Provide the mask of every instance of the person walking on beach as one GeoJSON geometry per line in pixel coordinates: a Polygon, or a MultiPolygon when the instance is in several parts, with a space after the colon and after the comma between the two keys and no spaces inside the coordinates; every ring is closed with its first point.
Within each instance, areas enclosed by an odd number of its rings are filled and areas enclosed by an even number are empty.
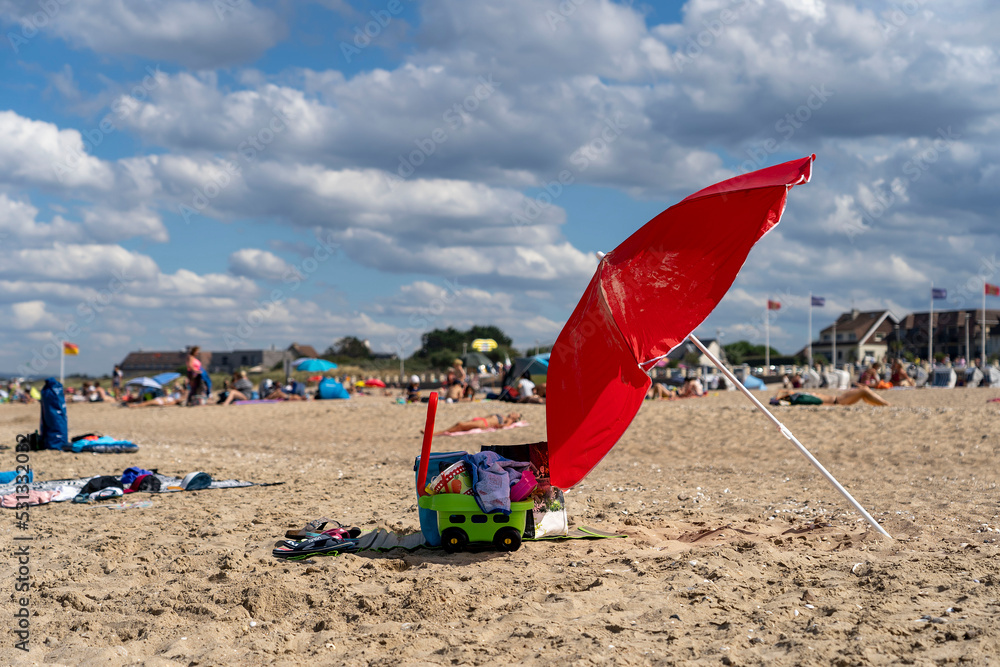
{"type": "Polygon", "coordinates": [[[123,373],[119,365],[115,365],[112,374],[112,393],[115,399],[120,399],[122,381],[123,379],[123,373]]]}
{"type": "Polygon", "coordinates": [[[192,405],[199,398],[203,388],[202,375],[202,364],[198,356],[200,350],[200,346],[194,346],[188,351],[187,368],[188,387],[187,400],[187,405],[192,405]]]}

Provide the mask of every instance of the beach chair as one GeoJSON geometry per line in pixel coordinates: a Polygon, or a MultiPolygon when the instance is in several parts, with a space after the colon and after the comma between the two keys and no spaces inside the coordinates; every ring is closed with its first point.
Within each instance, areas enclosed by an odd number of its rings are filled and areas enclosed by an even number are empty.
{"type": "Polygon", "coordinates": [[[850,384],[850,374],[846,371],[838,369],[833,369],[825,374],[827,386],[830,389],[845,390],[849,388],[850,384]]]}
{"type": "Polygon", "coordinates": [[[803,388],[819,388],[823,385],[823,380],[819,373],[815,369],[809,368],[802,373],[803,382],[803,388]]]}
{"type": "Polygon", "coordinates": [[[925,369],[921,367],[918,367],[910,369],[909,375],[915,380],[915,387],[923,387],[927,385],[929,375],[925,369]]]}
{"type": "Polygon", "coordinates": [[[957,375],[954,369],[949,367],[942,368],[935,368],[932,377],[932,386],[938,388],[954,388],[957,381],[957,375]]]}
{"type": "Polygon", "coordinates": [[[986,375],[988,386],[992,388],[996,388],[1000,387],[1000,370],[995,367],[988,367],[986,370],[986,375]]]}
{"type": "Polygon", "coordinates": [[[966,368],[965,377],[965,387],[978,387],[983,381],[984,375],[982,371],[975,367],[966,368]]]}

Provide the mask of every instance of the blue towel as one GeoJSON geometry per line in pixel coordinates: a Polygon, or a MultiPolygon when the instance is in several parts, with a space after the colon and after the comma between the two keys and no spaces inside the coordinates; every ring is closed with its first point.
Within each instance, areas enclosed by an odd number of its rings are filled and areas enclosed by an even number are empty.
{"type": "Polygon", "coordinates": [[[71,443],[67,448],[65,445],[63,451],[68,451],[76,453],[84,452],[107,453],[131,453],[139,450],[138,446],[130,441],[124,440],[119,440],[105,435],[93,440],[88,440],[82,439],[71,443]]]}
{"type": "MultiPolygon", "coordinates": [[[[10,484],[15,482],[18,476],[24,474],[16,470],[14,471],[4,471],[0,472],[0,484],[10,484]]],[[[28,469],[27,476],[27,482],[33,482],[33,471],[28,469]]]]}
{"type": "Polygon", "coordinates": [[[494,452],[488,451],[475,454],[466,455],[463,459],[470,470],[473,482],[474,497],[484,513],[500,512],[508,516],[511,512],[510,488],[520,480],[522,471],[530,467],[530,463],[512,461],[494,452]]]}

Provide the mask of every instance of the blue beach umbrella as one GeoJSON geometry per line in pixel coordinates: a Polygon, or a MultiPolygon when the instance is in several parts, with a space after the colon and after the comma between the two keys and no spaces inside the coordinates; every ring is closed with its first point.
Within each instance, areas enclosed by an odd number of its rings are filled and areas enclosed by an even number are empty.
{"type": "Polygon", "coordinates": [[[137,377],[139,378],[134,378],[126,382],[126,386],[137,386],[145,388],[159,389],[163,388],[161,384],[152,378],[146,377],[137,377]]]}
{"type": "Polygon", "coordinates": [[[180,373],[176,372],[166,372],[153,376],[152,380],[160,384],[161,385],[165,385],[180,377],[180,373]]]}
{"type": "Polygon", "coordinates": [[[336,364],[327,360],[315,358],[304,358],[294,361],[293,365],[298,371],[315,372],[323,372],[337,368],[336,364]]]}

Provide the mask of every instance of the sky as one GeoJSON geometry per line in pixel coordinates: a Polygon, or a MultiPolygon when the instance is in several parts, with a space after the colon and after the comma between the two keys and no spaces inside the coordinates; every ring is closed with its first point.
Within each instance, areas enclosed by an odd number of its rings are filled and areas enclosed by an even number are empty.
{"type": "Polygon", "coordinates": [[[809,293],[827,298],[813,313],[815,331],[846,309],[927,310],[931,284],[949,290],[937,310],[977,306],[984,279],[1000,282],[995,225],[1000,203],[1000,95],[998,58],[1000,6],[990,2],[772,0],[693,0],[686,2],[387,0],[212,0],[0,0],[0,371],[58,372],[58,340],[80,345],[67,370],[104,374],[130,350],[237,349],[310,344],[322,351],[345,335],[369,340],[374,352],[413,353],[428,329],[495,323],[522,349],[553,342],[597,266],[596,251],[609,251],[649,219],[694,191],[734,175],[816,153],[812,182],[791,191],[783,222],[755,248],[730,292],[697,333],[762,343],[765,300],[782,302],[769,327],[772,346],[791,354],[806,345],[809,293]]]}

